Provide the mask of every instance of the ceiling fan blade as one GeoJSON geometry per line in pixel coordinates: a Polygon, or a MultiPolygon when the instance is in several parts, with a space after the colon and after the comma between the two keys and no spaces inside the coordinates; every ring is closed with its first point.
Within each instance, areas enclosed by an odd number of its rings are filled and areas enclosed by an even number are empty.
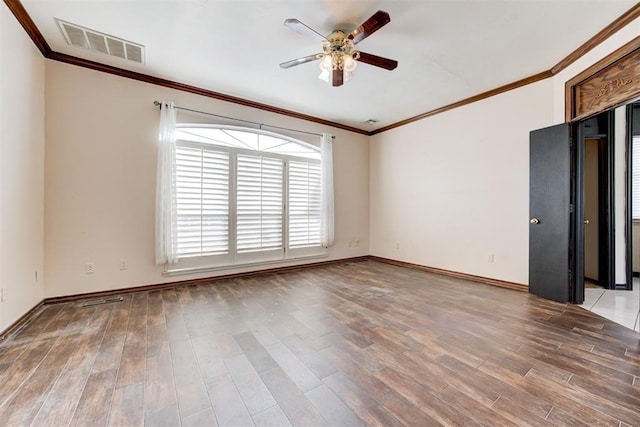
{"type": "Polygon", "coordinates": [[[363,52],[359,52],[359,56],[358,61],[389,70],[392,70],[396,68],[399,63],[395,60],[390,59],[370,54],[363,52]]]}
{"type": "Polygon", "coordinates": [[[295,66],[320,59],[324,57],[324,53],[317,53],[319,54],[315,54],[304,57],[299,58],[281,63],[279,64],[280,68],[286,69],[295,66]]]}
{"type": "Polygon", "coordinates": [[[326,41],[326,38],[297,19],[293,18],[294,19],[289,19],[285,20],[284,25],[299,33],[303,35],[311,38],[319,42],[326,41]]]}
{"type": "Polygon", "coordinates": [[[332,86],[337,87],[343,85],[344,81],[344,77],[343,70],[338,69],[334,69],[332,73],[332,86]]]}
{"type": "Polygon", "coordinates": [[[348,38],[352,40],[354,44],[357,44],[381,28],[385,25],[390,22],[390,17],[388,13],[381,10],[377,12],[361,25],[352,32],[348,37],[348,38]]]}

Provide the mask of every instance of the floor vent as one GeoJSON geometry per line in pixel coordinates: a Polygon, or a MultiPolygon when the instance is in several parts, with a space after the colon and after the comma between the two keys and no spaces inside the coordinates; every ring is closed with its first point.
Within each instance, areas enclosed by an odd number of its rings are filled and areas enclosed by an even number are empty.
{"type": "Polygon", "coordinates": [[[82,306],[83,307],[88,307],[92,306],[119,302],[123,301],[123,297],[109,297],[107,298],[106,298],[95,300],[85,302],[82,306]]]}
{"type": "Polygon", "coordinates": [[[115,37],[71,23],[55,18],[54,18],[66,41],[70,45],[80,47],[89,50],[124,59],[143,64],[144,62],[144,46],[139,44],[115,37]]]}

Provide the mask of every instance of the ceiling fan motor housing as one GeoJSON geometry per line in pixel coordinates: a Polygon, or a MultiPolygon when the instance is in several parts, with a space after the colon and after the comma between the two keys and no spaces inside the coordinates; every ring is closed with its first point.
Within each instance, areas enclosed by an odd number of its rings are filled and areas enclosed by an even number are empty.
{"type": "Polygon", "coordinates": [[[335,70],[343,70],[346,66],[344,59],[345,56],[349,56],[356,61],[360,56],[359,52],[355,50],[353,41],[349,38],[345,32],[341,30],[335,30],[326,37],[326,41],[322,41],[322,46],[325,56],[331,56],[333,68],[335,70]]]}

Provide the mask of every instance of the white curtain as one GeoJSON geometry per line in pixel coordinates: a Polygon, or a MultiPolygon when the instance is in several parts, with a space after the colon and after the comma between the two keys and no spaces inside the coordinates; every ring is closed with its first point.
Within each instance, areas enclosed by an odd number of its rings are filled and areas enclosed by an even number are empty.
{"type": "Polygon", "coordinates": [[[321,244],[326,247],[332,246],[334,242],[334,197],[333,172],[332,135],[327,133],[322,133],[320,148],[322,165],[321,176],[321,244]]]}
{"type": "Polygon", "coordinates": [[[176,263],[178,259],[177,255],[176,180],[176,140],[175,136],[176,120],[176,109],[174,103],[162,101],[160,114],[159,137],[157,164],[156,209],[156,264],[176,263]]]}

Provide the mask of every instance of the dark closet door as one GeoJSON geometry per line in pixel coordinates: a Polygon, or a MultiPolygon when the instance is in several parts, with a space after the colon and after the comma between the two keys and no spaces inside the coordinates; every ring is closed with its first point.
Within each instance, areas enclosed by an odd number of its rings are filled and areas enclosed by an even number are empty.
{"type": "Polygon", "coordinates": [[[562,124],[530,132],[530,198],[529,253],[529,292],[542,297],[562,302],[568,302],[570,297],[570,261],[569,256],[571,188],[570,183],[571,164],[570,137],[570,124],[562,124]]]}

